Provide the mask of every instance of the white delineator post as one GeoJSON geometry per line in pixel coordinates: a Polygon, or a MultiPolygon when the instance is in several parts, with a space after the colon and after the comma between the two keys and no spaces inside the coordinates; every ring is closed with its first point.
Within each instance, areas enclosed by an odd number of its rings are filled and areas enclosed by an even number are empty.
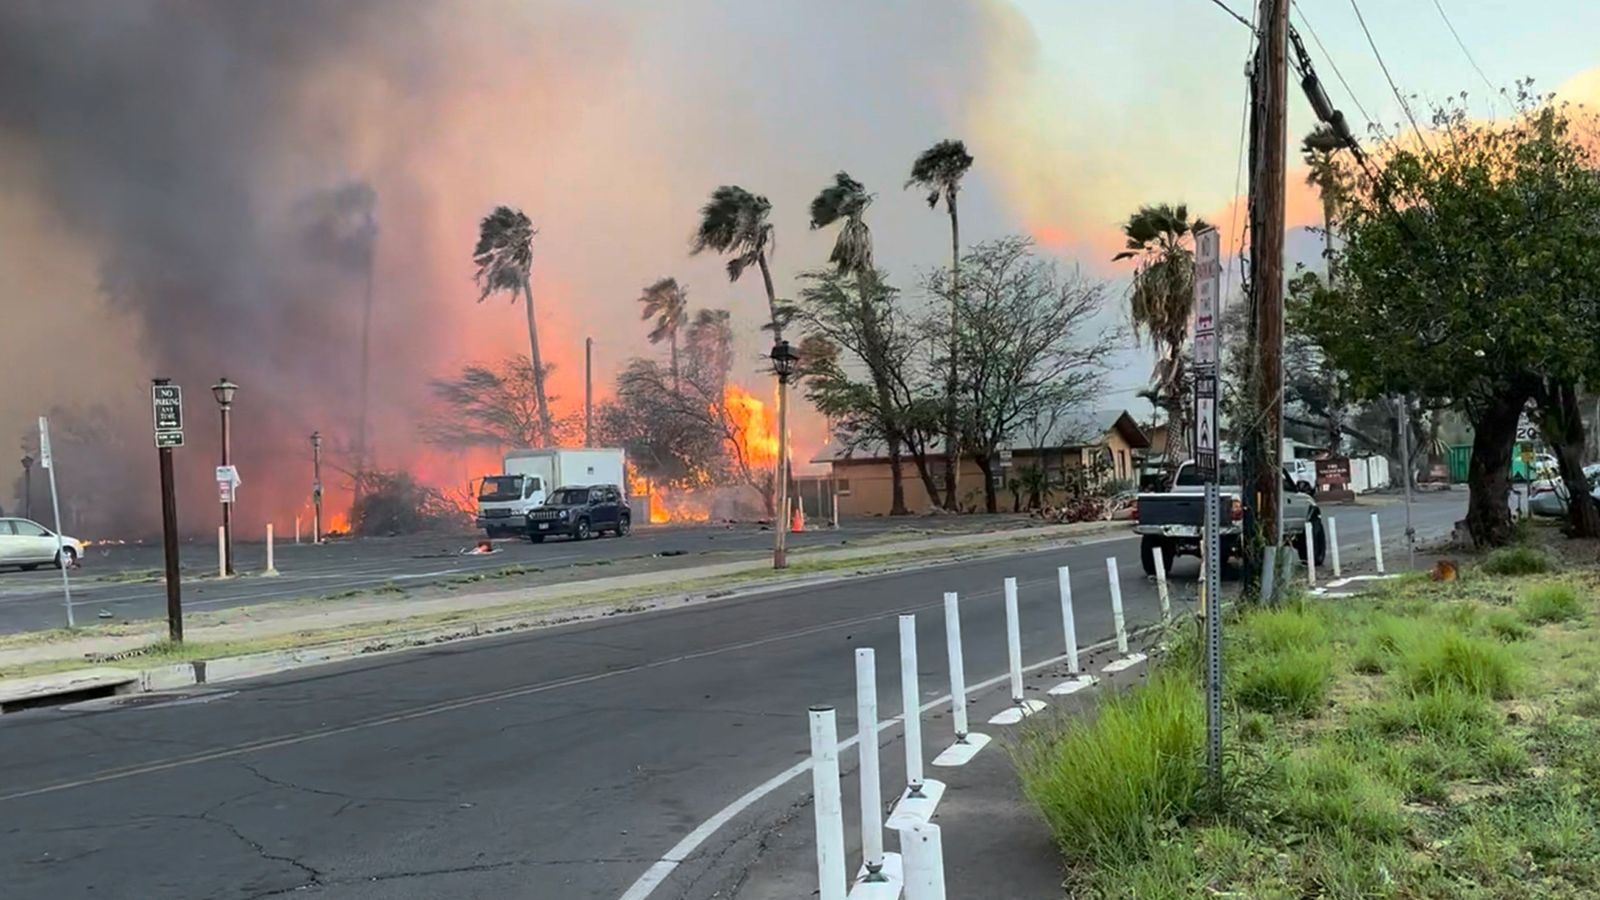
{"type": "Polygon", "coordinates": [[[832,528],[837,529],[840,524],[838,504],[838,496],[836,487],[831,499],[832,503],[832,528]]]}
{"type": "Polygon", "coordinates": [[[946,900],[941,834],[939,826],[931,823],[926,823],[899,830],[905,871],[904,900],[946,900]]]}
{"type": "Polygon", "coordinates": [[[1308,584],[1310,586],[1315,587],[1317,582],[1316,575],[1316,567],[1313,526],[1309,518],[1303,527],[1308,584]]]}
{"type": "Polygon", "coordinates": [[[1069,566],[1058,567],[1058,583],[1066,648],[1069,679],[1051,688],[1048,693],[1056,696],[1069,695],[1094,684],[1099,680],[1094,676],[1084,673],[1080,667],[1079,650],[1077,638],[1069,566]]]}
{"type": "Polygon", "coordinates": [[[901,662],[901,682],[907,786],[887,822],[887,827],[897,829],[929,820],[946,787],[941,781],[925,779],[920,721],[920,697],[916,640],[916,617],[912,613],[899,616],[899,635],[901,662]]]}
{"type": "Polygon", "coordinates": [[[266,565],[263,576],[275,576],[279,574],[275,567],[274,538],[274,525],[269,522],[266,526],[266,565]]]}
{"type": "Polygon", "coordinates": [[[1101,670],[1105,673],[1110,674],[1121,671],[1146,659],[1146,654],[1130,652],[1120,585],[1120,578],[1115,557],[1107,557],[1106,562],[1108,580],[1119,658],[1110,662],[1101,670]]]}
{"type": "Polygon", "coordinates": [[[1377,574],[1385,574],[1385,569],[1379,519],[1377,514],[1373,513],[1370,517],[1371,528],[1377,574]]]}
{"type": "Polygon", "coordinates": [[[858,740],[860,787],[861,832],[864,880],[883,881],[883,834],[881,788],[878,752],[875,652],[870,648],[858,648],[855,653],[857,692],[858,740]]]}
{"type": "Polygon", "coordinates": [[[830,706],[814,706],[809,709],[817,863],[820,900],[846,900],[847,894],[842,803],[839,780],[838,742],[834,709],[830,706]]]}
{"type": "Polygon", "coordinates": [[[300,516],[295,516],[295,544],[298,545],[301,543],[301,527],[300,516]]]}
{"type": "Polygon", "coordinates": [[[1155,566],[1155,577],[1157,584],[1161,616],[1163,624],[1171,618],[1171,607],[1166,563],[1163,549],[1156,546],[1153,550],[1155,566]]]}
{"type": "Polygon", "coordinates": [[[1012,705],[989,719],[989,724],[1002,725],[1014,724],[1046,707],[1042,701],[1025,699],[1021,658],[1019,613],[1018,608],[1017,583],[1015,578],[1009,577],[1004,580],[1004,603],[1005,609],[1009,676],[1012,705]]]}
{"type": "Polygon", "coordinates": [[[227,578],[226,532],[223,526],[218,526],[218,550],[219,578],[227,578]]]}
{"type": "Polygon", "coordinates": [[[1333,576],[1337,579],[1342,577],[1342,570],[1336,524],[1336,518],[1330,516],[1327,521],[1327,539],[1329,543],[1333,576]]]}
{"type": "Polygon", "coordinates": [[[951,689],[952,718],[955,734],[955,742],[932,761],[934,766],[949,767],[964,765],[991,741],[987,735],[969,732],[967,703],[958,596],[956,592],[948,592],[943,595],[951,689]]]}

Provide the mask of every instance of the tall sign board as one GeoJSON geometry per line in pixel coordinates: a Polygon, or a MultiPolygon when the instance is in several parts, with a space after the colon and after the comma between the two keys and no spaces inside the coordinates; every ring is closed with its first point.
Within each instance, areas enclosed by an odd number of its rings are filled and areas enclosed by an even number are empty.
{"type": "Polygon", "coordinates": [[[1221,264],[1219,232],[1211,227],[1194,232],[1195,248],[1193,345],[1195,394],[1194,403],[1194,469],[1204,483],[1204,505],[1203,552],[1207,707],[1207,770],[1213,790],[1220,790],[1222,779],[1222,619],[1220,597],[1220,501],[1218,484],[1219,446],[1217,419],[1221,264]]]}

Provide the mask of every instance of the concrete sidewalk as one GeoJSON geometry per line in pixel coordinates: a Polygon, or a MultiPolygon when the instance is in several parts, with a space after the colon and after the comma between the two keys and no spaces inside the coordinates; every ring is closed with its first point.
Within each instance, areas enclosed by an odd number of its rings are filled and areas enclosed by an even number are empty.
{"type": "MultiPolygon", "coordinates": [[[[380,592],[341,599],[264,604],[228,610],[222,622],[217,615],[197,616],[186,623],[185,637],[188,644],[240,645],[242,653],[250,645],[279,640],[296,649],[354,640],[364,643],[352,653],[388,648],[395,639],[423,643],[515,627],[530,627],[715,599],[728,595],[835,580],[853,573],[836,571],[856,564],[876,570],[982,554],[1054,545],[1127,530],[1126,522],[1089,522],[996,532],[954,535],[792,554],[790,571],[773,573],[767,560],[756,559],[580,580],[520,589],[459,593],[398,603],[380,592]]],[[[151,622],[135,631],[65,635],[60,632],[0,645],[0,672],[66,660],[80,660],[87,664],[139,665],[140,651],[165,638],[165,622],[151,622]]]]}

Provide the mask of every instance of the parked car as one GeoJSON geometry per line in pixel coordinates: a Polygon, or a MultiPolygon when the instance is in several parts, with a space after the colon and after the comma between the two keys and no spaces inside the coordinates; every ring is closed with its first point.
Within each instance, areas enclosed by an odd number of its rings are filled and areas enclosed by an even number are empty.
{"type": "Polygon", "coordinates": [[[0,518],[0,566],[17,566],[24,570],[34,570],[45,564],[73,566],[82,556],[82,543],[75,538],[63,536],[59,544],[55,532],[29,519],[17,518],[0,518]]]}
{"type": "MultiPolygon", "coordinates": [[[[1563,518],[1568,514],[1569,494],[1565,483],[1556,472],[1548,472],[1528,486],[1528,506],[1531,514],[1542,517],[1563,518]]],[[[1600,505],[1600,463],[1585,466],[1583,471],[1589,483],[1590,495],[1594,502],[1600,505]]]]}
{"type": "Polygon", "coordinates": [[[552,535],[564,535],[578,541],[609,531],[620,537],[627,534],[631,527],[631,514],[625,498],[617,487],[612,485],[564,486],[552,492],[544,504],[528,512],[526,518],[526,533],[531,541],[537,543],[552,535]]]}
{"type": "MultiPolygon", "coordinates": [[[[1165,566],[1169,571],[1178,555],[1201,555],[1204,485],[1197,475],[1192,462],[1186,462],[1179,468],[1172,491],[1141,493],[1138,498],[1135,532],[1141,535],[1141,564],[1146,575],[1155,575],[1155,549],[1161,549],[1165,566]]],[[[1326,543],[1320,511],[1310,491],[1299,491],[1286,469],[1283,473],[1283,498],[1284,532],[1303,561],[1307,555],[1304,533],[1308,521],[1312,528],[1312,554],[1318,566],[1324,562],[1326,543]]],[[[1224,462],[1219,473],[1222,555],[1224,563],[1241,555],[1240,536],[1242,532],[1241,479],[1239,465],[1224,462]]]]}
{"type": "Polygon", "coordinates": [[[1284,467],[1289,478],[1297,490],[1303,493],[1314,495],[1316,480],[1316,466],[1314,460],[1297,458],[1284,461],[1284,467]]]}

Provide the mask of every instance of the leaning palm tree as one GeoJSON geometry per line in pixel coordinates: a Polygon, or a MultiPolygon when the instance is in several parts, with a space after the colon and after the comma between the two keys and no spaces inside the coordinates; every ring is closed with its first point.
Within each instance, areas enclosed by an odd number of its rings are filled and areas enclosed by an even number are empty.
{"type": "Polygon", "coordinates": [[[655,323],[647,338],[653,345],[667,339],[670,349],[670,369],[675,393],[681,389],[678,344],[679,330],[688,323],[686,290],[672,277],[664,277],[644,289],[638,300],[643,306],[641,320],[647,321],[654,317],[655,323]]]}
{"type": "Polygon", "coordinates": [[[506,206],[498,206],[480,222],[480,236],[472,255],[476,267],[475,280],[480,289],[479,303],[498,290],[510,293],[514,304],[519,289],[524,299],[530,343],[530,357],[542,438],[546,446],[554,446],[554,431],[545,388],[545,370],[542,363],[530,284],[532,257],[532,239],[537,232],[530,220],[522,211],[506,206]]]}
{"type": "Polygon", "coordinates": [[[1302,158],[1308,167],[1305,183],[1318,190],[1323,211],[1324,255],[1329,284],[1333,283],[1334,269],[1333,230],[1339,207],[1343,200],[1344,185],[1335,158],[1337,152],[1345,144],[1327,124],[1319,123],[1302,140],[1302,158]]]}
{"type": "Polygon", "coordinates": [[[945,444],[947,459],[944,482],[946,509],[957,509],[959,457],[956,393],[958,375],[955,343],[958,326],[958,311],[960,256],[959,223],[957,199],[961,180],[974,161],[961,140],[947,140],[937,143],[918,156],[914,163],[905,188],[917,187],[927,192],[926,198],[930,208],[936,208],[940,200],[944,199],[951,226],[950,336],[951,343],[945,402],[945,444]]]}
{"type": "Polygon", "coordinates": [[[813,200],[810,207],[811,218],[810,227],[814,230],[842,221],[830,258],[841,273],[855,274],[858,278],[869,277],[874,271],[872,240],[871,232],[864,219],[864,214],[874,198],[861,183],[842,171],[835,175],[833,184],[823,188],[813,200]]]}
{"type": "Polygon", "coordinates": [[[718,253],[732,255],[725,266],[730,280],[736,282],[751,265],[757,266],[761,272],[769,306],[770,326],[776,340],[782,340],[782,319],[770,271],[768,258],[774,244],[773,227],[768,219],[772,204],[763,196],[752,194],[741,187],[725,185],[714,190],[709,200],[701,209],[700,223],[691,239],[691,256],[709,249],[718,253]]]}
{"type": "Polygon", "coordinates": [[[1131,314],[1136,338],[1147,336],[1158,358],[1152,376],[1155,388],[1165,402],[1168,424],[1167,459],[1169,466],[1181,459],[1181,452],[1186,449],[1188,414],[1184,384],[1183,348],[1188,339],[1194,299],[1194,254],[1188,240],[1194,231],[1207,227],[1201,219],[1189,220],[1186,205],[1161,204],[1141,207],[1123,226],[1127,248],[1113,257],[1115,261],[1134,257],[1138,262],[1130,287],[1131,314]]]}

